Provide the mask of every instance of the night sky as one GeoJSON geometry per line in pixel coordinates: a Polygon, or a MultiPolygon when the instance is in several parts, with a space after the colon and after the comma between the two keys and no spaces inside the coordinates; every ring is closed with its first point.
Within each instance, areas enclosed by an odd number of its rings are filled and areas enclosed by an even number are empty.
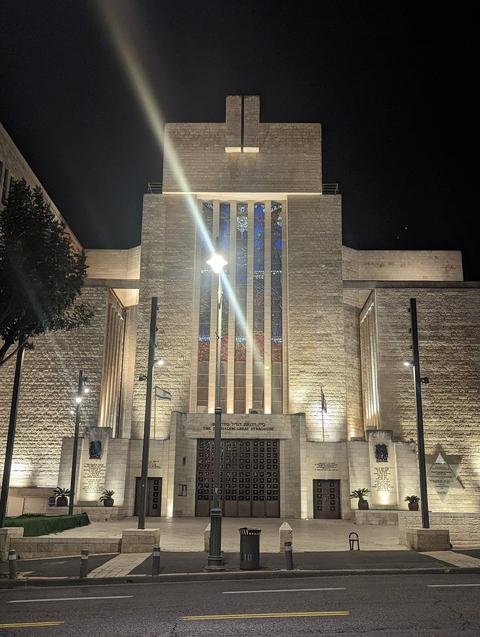
{"type": "MultiPolygon", "coordinates": [[[[344,201],[344,245],[365,249],[462,249],[466,279],[480,280],[479,220],[472,190],[478,182],[477,100],[473,98],[476,81],[474,3],[445,3],[378,1],[289,2],[261,0],[255,2],[134,0],[129,31],[166,121],[223,121],[226,94],[260,94],[262,121],[323,123],[324,182],[339,182],[344,201]]],[[[140,242],[142,195],[148,181],[161,181],[163,157],[107,32],[96,1],[90,0],[2,0],[0,22],[0,119],[85,247],[132,247],[140,242]]],[[[125,9],[123,0],[108,2],[118,11],[125,9]]]]}

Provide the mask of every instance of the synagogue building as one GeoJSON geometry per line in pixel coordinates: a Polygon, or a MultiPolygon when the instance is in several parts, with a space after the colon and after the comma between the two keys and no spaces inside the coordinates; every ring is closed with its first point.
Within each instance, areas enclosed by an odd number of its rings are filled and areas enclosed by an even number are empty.
{"type": "MultiPolygon", "coordinates": [[[[25,354],[9,505],[11,514],[46,511],[54,486],[69,487],[72,458],[75,395],[79,370],[84,370],[90,392],[82,402],[76,505],[86,510],[98,505],[103,489],[114,490],[113,518],[136,513],[143,437],[151,298],[158,297],[156,354],[162,364],[155,366],[146,514],[153,516],[208,516],[212,496],[213,426],[216,395],[217,335],[221,338],[219,388],[222,410],[222,506],[225,517],[350,518],[357,503],[349,498],[352,489],[368,488],[370,510],[406,510],[405,496],[419,493],[415,389],[411,365],[410,298],[417,302],[421,371],[429,383],[422,385],[429,502],[432,511],[476,512],[480,507],[480,284],[463,281],[461,252],[356,250],[342,244],[342,198],[337,185],[322,182],[322,129],[318,123],[268,123],[261,121],[259,96],[228,96],[225,122],[166,124],[167,145],[162,182],[150,184],[144,196],[141,246],[126,250],[87,250],[88,273],[82,297],[95,311],[90,325],[74,332],[48,334],[35,340],[35,350],[25,354]],[[217,326],[217,277],[206,263],[215,248],[225,259],[221,324],[217,326]]],[[[35,179],[4,130],[0,129],[0,191],[11,176],[35,179]]],[[[5,445],[14,363],[0,367],[0,446],[5,445]]]]}

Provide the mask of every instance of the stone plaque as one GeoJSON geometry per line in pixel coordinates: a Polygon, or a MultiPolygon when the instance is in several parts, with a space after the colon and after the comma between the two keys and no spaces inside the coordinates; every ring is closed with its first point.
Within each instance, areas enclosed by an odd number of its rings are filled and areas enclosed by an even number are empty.
{"type": "Polygon", "coordinates": [[[429,470],[427,475],[429,486],[435,490],[441,501],[444,501],[448,494],[448,493],[452,488],[463,487],[455,473],[441,452],[438,455],[429,470]]]}
{"type": "MultiPolygon", "coordinates": [[[[397,479],[396,457],[392,435],[392,432],[388,430],[367,430],[367,438],[369,449],[370,476],[371,483],[370,488],[371,491],[369,499],[371,508],[385,508],[398,506],[397,479]]],[[[369,485],[357,485],[364,487],[369,485]]]]}
{"type": "MultiPolygon", "coordinates": [[[[260,438],[281,439],[291,438],[291,425],[290,416],[261,414],[222,414],[222,438],[260,438]]],[[[187,426],[186,433],[187,437],[196,438],[211,438],[214,434],[214,414],[187,414],[187,426]]]]}
{"type": "Polygon", "coordinates": [[[314,467],[315,471],[337,471],[338,469],[338,464],[333,462],[318,462],[320,463],[316,463],[314,467]]]}

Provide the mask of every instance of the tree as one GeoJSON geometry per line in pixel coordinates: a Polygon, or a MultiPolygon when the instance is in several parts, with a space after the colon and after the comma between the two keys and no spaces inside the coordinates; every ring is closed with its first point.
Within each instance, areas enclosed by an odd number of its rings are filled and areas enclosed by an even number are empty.
{"type": "Polygon", "coordinates": [[[86,261],[84,253],[75,249],[63,223],[56,218],[39,187],[33,189],[23,180],[13,181],[6,206],[0,213],[0,337],[0,366],[4,364],[20,349],[29,345],[29,338],[51,331],[75,329],[88,323],[92,313],[86,305],[77,301],[86,275],[86,261]]]}
{"type": "Polygon", "coordinates": [[[73,329],[89,323],[92,311],[78,300],[86,273],[86,262],[84,253],[76,250],[61,221],[56,218],[39,187],[32,190],[23,179],[12,183],[6,207],[0,213],[0,367],[16,354],[16,361],[0,500],[0,527],[4,526],[9,488],[15,437],[16,419],[23,357],[26,347],[33,347],[28,339],[49,331],[73,329]]]}

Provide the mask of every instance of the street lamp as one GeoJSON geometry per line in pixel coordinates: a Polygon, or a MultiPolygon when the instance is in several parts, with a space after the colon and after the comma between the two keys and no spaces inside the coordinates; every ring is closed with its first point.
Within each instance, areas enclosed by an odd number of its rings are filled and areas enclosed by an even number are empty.
{"type": "Polygon", "coordinates": [[[421,377],[420,368],[417,315],[416,302],[416,298],[410,298],[411,330],[413,360],[403,363],[408,367],[412,367],[415,387],[416,405],[417,438],[419,469],[420,495],[420,500],[422,519],[422,526],[425,530],[429,528],[429,518],[425,452],[423,416],[422,395],[421,384],[428,384],[429,380],[428,377],[421,377]]]}
{"type": "Polygon", "coordinates": [[[220,253],[214,253],[207,262],[217,277],[217,304],[216,357],[215,414],[214,441],[213,499],[210,514],[210,534],[209,553],[205,570],[214,571],[225,570],[221,549],[222,511],[220,507],[220,475],[221,453],[221,394],[220,390],[221,374],[221,346],[222,324],[222,301],[223,297],[221,279],[223,269],[228,263],[220,253]]]}
{"type": "Polygon", "coordinates": [[[77,394],[75,398],[75,411],[73,412],[75,415],[75,423],[72,458],[71,477],[68,511],[68,515],[73,515],[73,510],[75,493],[76,477],[79,433],[80,421],[80,407],[85,394],[89,393],[89,389],[86,385],[87,378],[83,374],[83,370],[80,370],[79,373],[77,394]]]}

